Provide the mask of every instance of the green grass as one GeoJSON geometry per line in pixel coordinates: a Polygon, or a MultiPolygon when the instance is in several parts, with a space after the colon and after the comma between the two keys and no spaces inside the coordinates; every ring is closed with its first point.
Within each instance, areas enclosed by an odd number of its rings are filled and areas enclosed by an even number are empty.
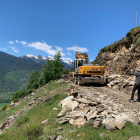
{"type": "MultiPolygon", "coordinates": [[[[137,41],[136,39],[135,44],[133,48],[132,47],[132,52],[133,52],[137,51],[135,50],[139,45],[140,47],[140,36],[138,36],[137,41]]],[[[140,35],[139,33],[138,35],[140,35]]]]}
{"type": "Polygon", "coordinates": [[[3,107],[7,105],[9,104],[7,103],[0,103],[0,111],[2,108],[3,107]]]}
{"type": "MultiPolygon", "coordinates": [[[[0,137],[1,140],[38,140],[40,136],[40,140],[42,140],[45,138],[47,139],[49,136],[54,135],[58,136],[60,135],[64,136],[62,140],[68,139],[66,140],[72,140],[70,139],[77,140],[102,140],[100,139],[107,140],[126,140],[131,137],[134,136],[140,136],[140,126],[136,126],[131,124],[132,123],[126,123],[125,128],[122,130],[115,130],[110,132],[102,127],[96,128],[91,127],[93,126],[88,126],[86,125],[79,128],[68,123],[63,124],[59,125],[56,121],[57,116],[60,111],[53,110],[53,108],[57,108],[62,109],[60,108],[62,107],[58,106],[59,102],[67,96],[66,93],[66,89],[67,85],[65,84],[58,84],[54,82],[53,82],[48,85],[47,89],[50,93],[52,91],[55,91],[48,95],[51,97],[51,101],[45,102],[33,108],[29,111],[23,115],[19,117],[13,125],[3,133],[0,137]],[[49,123],[46,125],[42,125],[41,122],[49,118],[49,123]],[[58,127],[62,127],[63,131],[59,132],[55,129],[58,127]],[[106,134],[107,137],[102,138],[101,139],[100,134],[106,134]]],[[[37,94],[40,96],[41,92],[37,94]]],[[[44,91],[46,90],[45,88],[44,91]]]]}
{"type": "Polygon", "coordinates": [[[136,44],[133,49],[132,51],[134,52],[134,50],[138,47],[136,46],[140,45],[139,41],[138,43],[137,41],[140,36],[140,27],[138,27],[131,29],[126,35],[126,37],[121,39],[118,41],[116,41],[112,44],[101,49],[102,52],[113,52],[113,53],[117,50],[118,46],[125,42],[129,41],[131,37],[131,36],[135,36],[135,38],[133,42],[133,43],[137,43],[136,44]]]}
{"type": "Polygon", "coordinates": [[[137,27],[132,29],[126,34],[126,38],[127,36],[129,38],[131,35],[136,36],[138,31],[140,30],[140,27],[137,27]]]}

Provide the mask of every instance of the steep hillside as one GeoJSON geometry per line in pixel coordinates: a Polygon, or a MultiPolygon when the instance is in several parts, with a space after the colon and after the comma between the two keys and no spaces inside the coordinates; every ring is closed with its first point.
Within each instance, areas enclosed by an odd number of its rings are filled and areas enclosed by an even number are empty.
{"type": "MultiPolygon", "coordinates": [[[[28,80],[28,77],[31,72],[36,70],[39,71],[42,69],[42,66],[35,63],[30,62],[26,60],[13,56],[0,51],[0,92],[2,96],[2,93],[11,92],[19,90],[21,88],[25,87],[28,80]]],[[[3,100],[0,96],[0,101],[3,100]]]]}
{"type": "Polygon", "coordinates": [[[140,27],[135,27],[137,28],[132,29],[126,34],[125,38],[120,39],[122,40],[117,41],[112,44],[101,49],[95,61],[91,63],[99,63],[100,65],[104,65],[106,68],[106,74],[108,75],[113,73],[124,74],[128,74],[130,73],[130,69],[132,68],[136,69],[134,68],[140,67],[140,31],[140,27]]]}
{"type": "Polygon", "coordinates": [[[134,103],[133,106],[128,102],[126,102],[126,97],[127,96],[123,97],[114,93],[115,90],[109,89],[105,87],[97,87],[95,86],[91,87],[87,86],[83,87],[75,85],[74,83],[66,79],[61,79],[58,81],[52,81],[40,88],[35,90],[29,95],[12,104],[5,110],[0,110],[0,139],[5,140],[43,140],[93,140],[127,140],[131,140],[135,138],[140,138],[140,137],[135,137],[140,135],[140,127],[137,123],[136,118],[134,121],[131,117],[133,116],[139,119],[139,103],[134,103]],[[126,119],[131,122],[123,121],[126,119]],[[67,98],[67,94],[69,95],[67,98]]]}

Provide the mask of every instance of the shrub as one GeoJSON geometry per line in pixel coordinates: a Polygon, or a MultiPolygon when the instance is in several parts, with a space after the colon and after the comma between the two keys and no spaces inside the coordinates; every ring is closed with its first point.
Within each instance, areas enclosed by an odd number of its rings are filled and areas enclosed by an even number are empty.
{"type": "Polygon", "coordinates": [[[21,89],[18,91],[13,93],[12,98],[13,101],[15,98],[22,98],[26,96],[27,94],[26,90],[25,89],[21,89]]]}
{"type": "Polygon", "coordinates": [[[39,139],[37,138],[43,134],[43,127],[41,126],[32,126],[32,127],[27,129],[27,136],[29,140],[39,139]]]}
{"type": "Polygon", "coordinates": [[[6,107],[5,105],[2,109],[2,110],[6,110],[7,105],[6,107]]]}
{"type": "Polygon", "coordinates": [[[139,37],[140,39],[140,33],[138,34],[137,34],[133,42],[134,45],[137,41],[139,37]]]}
{"type": "Polygon", "coordinates": [[[140,31],[140,27],[137,27],[132,29],[126,34],[126,38],[127,36],[128,38],[132,35],[134,35],[134,36],[140,31]]]}
{"type": "Polygon", "coordinates": [[[15,102],[13,101],[11,101],[11,104],[15,102]]]}
{"type": "Polygon", "coordinates": [[[38,84],[42,86],[45,85],[45,80],[43,76],[41,75],[39,79],[38,84]]]}
{"type": "Polygon", "coordinates": [[[8,105],[7,105],[3,107],[2,110],[5,110],[11,107],[8,105]]]}
{"type": "Polygon", "coordinates": [[[20,126],[25,123],[31,120],[30,119],[28,116],[24,116],[20,117],[17,121],[17,126],[20,126]]]}
{"type": "Polygon", "coordinates": [[[135,50],[140,44],[140,38],[138,38],[135,45],[132,49],[132,52],[135,52],[135,50]]]}
{"type": "Polygon", "coordinates": [[[16,98],[12,101],[17,102],[21,99],[20,98],[16,98]]]}
{"type": "Polygon", "coordinates": [[[130,30],[126,35],[127,39],[128,38],[132,35],[132,32],[130,30]]]}
{"type": "Polygon", "coordinates": [[[69,70],[67,69],[63,69],[62,72],[62,74],[69,74],[69,70]]]}
{"type": "Polygon", "coordinates": [[[27,95],[28,95],[33,92],[33,89],[29,89],[26,91],[27,95]]]}
{"type": "Polygon", "coordinates": [[[51,80],[47,83],[50,84],[54,82],[54,80],[51,80]]]}

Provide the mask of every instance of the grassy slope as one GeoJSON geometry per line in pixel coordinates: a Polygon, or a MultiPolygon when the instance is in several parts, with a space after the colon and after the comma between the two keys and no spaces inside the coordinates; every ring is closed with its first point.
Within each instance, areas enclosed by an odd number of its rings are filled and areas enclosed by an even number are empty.
{"type": "Polygon", "coordinates": [[[3,107],[7,105],[9,104],[7,103],[0,103],[0,111],[2,108],[3,107]]]}
{"type": "MultiPolygon", "coordinates": [[[[94,128],[91,126],[83,126],[79,128],[76,126],[71,125],[68,123],[60,125],[56,123],[56,118],[59,111],[54,110],[52,109],[58,107],[56,108],[62,109],[60,108],[62,107],[58,106],[58,103],[67,96],[66,93],[66,89],[67,85],[65,84],[58,84],[54,82],[48,85],[47,90],[50,91],[55,91],[49,96],[53,96],[51,100],[47,102],[45,102],[33,108],[25,114],[19,117],[13,125],[3,133],[0,137],[1,140],[35,140],[39,139],[40,135],[42,140],[44,139],[44,136],[46,138],[51,135],[57,135],[55,136],[61,135],[63,136],[63,140],[67,139],[68,140],[72,140],[70,139],[77,140],[100,140],[99,134],[108,134],[109,137],[103,138],[105,140],[110,140],[111,138],[114,140],[125,140],[131,137],[132,136],[140,136],[140,126],[135,126],[129,123],[128,122],[123,130],[117,130],[109,132],[105,129],[102,127],[98,128],[94,128]],[[60,126],[64,129],[63,130],[60,135],[55,129],[60,126]],[[45,125],[47,126],[41,124],[42,121],[48,119],[49,119],[49,124],[45,125]]],[[[14,113],[14,111],[19,110],[17,109],[21,108],[31,100],[32,99],[28,99],[20,104],[20,105],[7,111],[1,112],[0,113],[0,119],[1,121],[14,113]]],[[[43,93],[46,89],[43,90],[34,96],[37,96],[43,93]]]]}
{"type": "Polygon", "coordinates": [[[132,36],[135,37],[137,37],[133,43],[135,44],[133,48],[133,52],[137,47],[139,44],[140,46],[140,40],[137,39],[140,37],[140,27],[138,27],[131,29],[126,35],[126,37],[119,40],[120,41],[115,41],[114,43],[101,49],[102,52],[115,52],[118,46],[119,45],[125,42],[129,41],[132,36]]]}

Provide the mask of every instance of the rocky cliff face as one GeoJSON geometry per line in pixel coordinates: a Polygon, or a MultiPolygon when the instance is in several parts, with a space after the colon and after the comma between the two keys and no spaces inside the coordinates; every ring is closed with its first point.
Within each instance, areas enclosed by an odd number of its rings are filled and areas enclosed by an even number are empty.
{"type": "Polygon", "coordinates": [[[101,49],[97,57],[96,58],[95,62],[105,66],[105,70],[107,76],[108,75],[115,73],[120,74],[125,74],[129,75],[130,74],[130,70],[131,68],[136,69],[134,68],[140,67],[140,27],[138,27],[131,30],[127,33],[125,38],[123,38],[120,40],[108,46],[101,49]]]}

